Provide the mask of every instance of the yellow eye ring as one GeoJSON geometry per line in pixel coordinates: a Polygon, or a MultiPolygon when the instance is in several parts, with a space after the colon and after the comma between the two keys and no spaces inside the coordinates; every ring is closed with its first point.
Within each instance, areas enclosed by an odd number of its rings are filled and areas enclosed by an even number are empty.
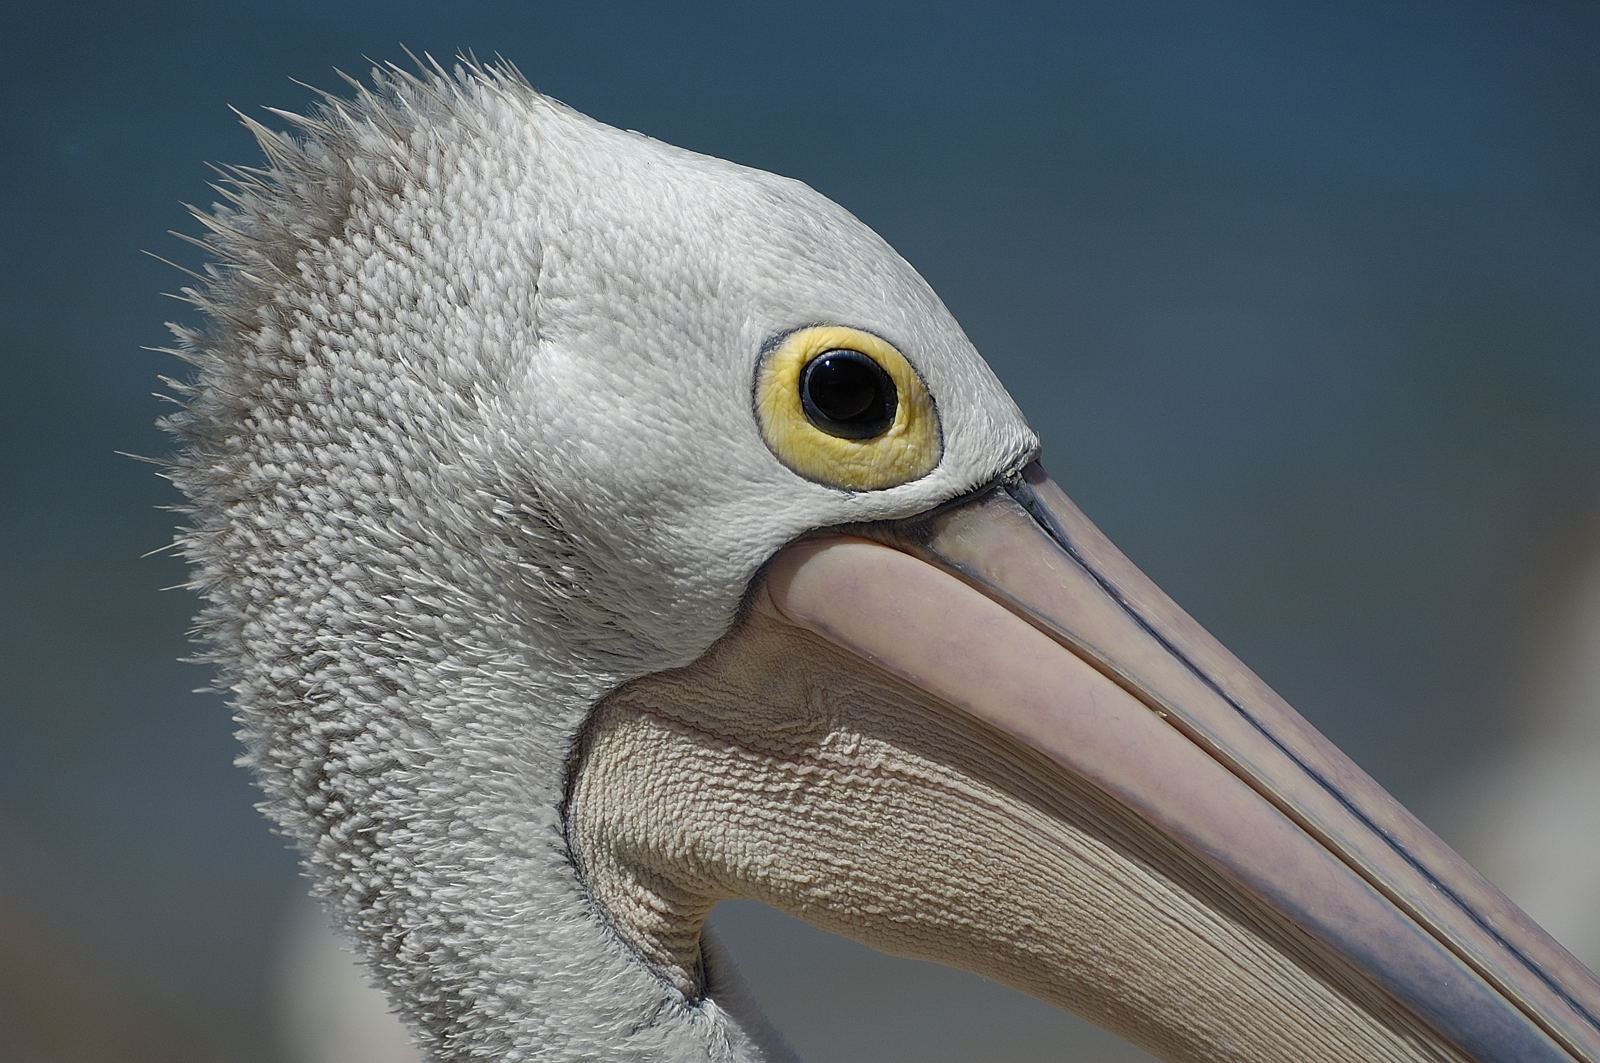
{"type": "Polygon", "coordinates": [[[895,346],[877,335],[846,326],[826,325],[801,328],[778,337],[765,352],[757,370],[754,392],[755,410],[764,441],[775,456],[797,474],[825,485],[853,490],[879,490],[909,482],[929,473],[942,457],[942,437],[933,401],[920,377],[895,346]]]}

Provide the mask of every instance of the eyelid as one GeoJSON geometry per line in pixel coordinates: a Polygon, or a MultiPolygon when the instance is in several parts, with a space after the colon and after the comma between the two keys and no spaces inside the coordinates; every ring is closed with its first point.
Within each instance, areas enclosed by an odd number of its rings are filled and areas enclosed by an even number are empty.
{"type": "Polygon", "coordinates": [[[871,332],[843,325],[814,325],[784,333],[766,345],[756,371],[753,401],[763,440],[774,455],[791,470],[818,483],[849,490],[879,490],[916,480],[936,467],[942,455],[942,436],[935,404],[919,374],[893,343],[871,332]],[[868,439],[852,439],[831,435],[812,424],[803,410],[799,386],[801,370],[815,358],[832,349],[856,350],[872,358],[888,375],[896,390],[897,402],[894,419],[883,432],[868,439]]]}

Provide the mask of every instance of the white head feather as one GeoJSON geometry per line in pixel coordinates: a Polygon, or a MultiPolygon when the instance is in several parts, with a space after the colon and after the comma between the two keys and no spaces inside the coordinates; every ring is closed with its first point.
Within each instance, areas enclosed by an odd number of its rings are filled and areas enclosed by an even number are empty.
{"type": "Polygon", "coordinates": [[[202,215],[216,263],[190,297],[208,321],[179,340],[199,372],[171,426],[184,443],[173,477],[193,502],[193,526],[180,537],[209,603],[199,625],[234,703],[269,813],[299,845],[310,873],[433,1054],[446,1059],[731,1059],[777,1052],[715,977],[706,998],[688,1001],[639,965],[596,913],[568,856],[558,812],[572,740],[594,702],[626,680],[694,660],[728,629],[757,570],[783,544],[813,527],[915,514],[987,481],[1037,446],[1014,407],[927,284],[874,233],[806,186],[604,126],[536,93],[509,67],[431,68],[417,75],[385,68],[349,102],[328,98],[288,136],[251,123],[269,160],[265,169],[231,171],[226,204],[202,215]],[[886,491],[844,492],[797,477],[764,447],[751,408],[752,375],[762,346],[785,329],[841,321],[890,337],[913,360],[940,408],[945,456],[929,475],[886,491]]]}

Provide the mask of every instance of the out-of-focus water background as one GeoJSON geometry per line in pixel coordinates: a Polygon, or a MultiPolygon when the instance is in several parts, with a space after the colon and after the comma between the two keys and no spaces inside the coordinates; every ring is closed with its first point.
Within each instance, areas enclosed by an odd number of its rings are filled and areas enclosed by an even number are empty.
{"type": "MultiPolygon", "coordinates": [[[[196,231],[179,202],[210,203],[205,162],[253,162],[254,145],[226,108],[305,107],[317,87],[405,52],[504,54],[543,89],[610,123],[807,181],[875,226],[938,288],[1047,440],[1046,466],[1127,552],[1327,734],[1595,962],[1600,747],[1600,31],[1600,5],[1568,2],[1181,2],[784,4],[294,3],[9,4],[0,15],[3,382],[0,549],[0,1058],[40,1063],[116,1060],[309,1062],[319,1033],[286,1034],[285,988],[310,985],[294,861],[254,811],[220,699],[192,692],[206,675],[180,662],[192,602],[167,554],[175,495],[151,469],[114,453],[163,454],[155,376],[184,368],[157,353],[183,277],[142,250],[194,267],[200,256],[166,230],[196,231]]],[[[1032,1001],[952,972],[880,957],[754,907],[728,905],[716,921],[778,1026],[811,1059],[1133,1060],[1144,1057],[1032,1001]]]]}

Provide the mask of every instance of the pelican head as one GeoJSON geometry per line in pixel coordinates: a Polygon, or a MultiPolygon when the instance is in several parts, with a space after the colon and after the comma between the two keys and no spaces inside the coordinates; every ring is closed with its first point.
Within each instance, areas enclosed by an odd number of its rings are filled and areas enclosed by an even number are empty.
{"type": "Polygon", "coordinates": [[[177,346],[199,368],[171,425],[183,444],[171,472],[193,504],[181,541],[208,603],[200,621],[272,817],[299,845],[310,876],[422,1043],[436,1060],[733,1060],[786,1058],[702,928],[717,900],[752,897],[887,951],[963,966],[1085,1015],[1171,1059],[1600,1061],[1596,982],[1171,603],[1101,537],[1037,465],[1038,439],[926,282],[872,231],[806,186],[604,126],[536,93],[508,67],[419,71],[386,70],[278,134],[254,124],[267,165],[235,171],[205,223],[214,263],[188,295],[205,317],[177,346]]]}

